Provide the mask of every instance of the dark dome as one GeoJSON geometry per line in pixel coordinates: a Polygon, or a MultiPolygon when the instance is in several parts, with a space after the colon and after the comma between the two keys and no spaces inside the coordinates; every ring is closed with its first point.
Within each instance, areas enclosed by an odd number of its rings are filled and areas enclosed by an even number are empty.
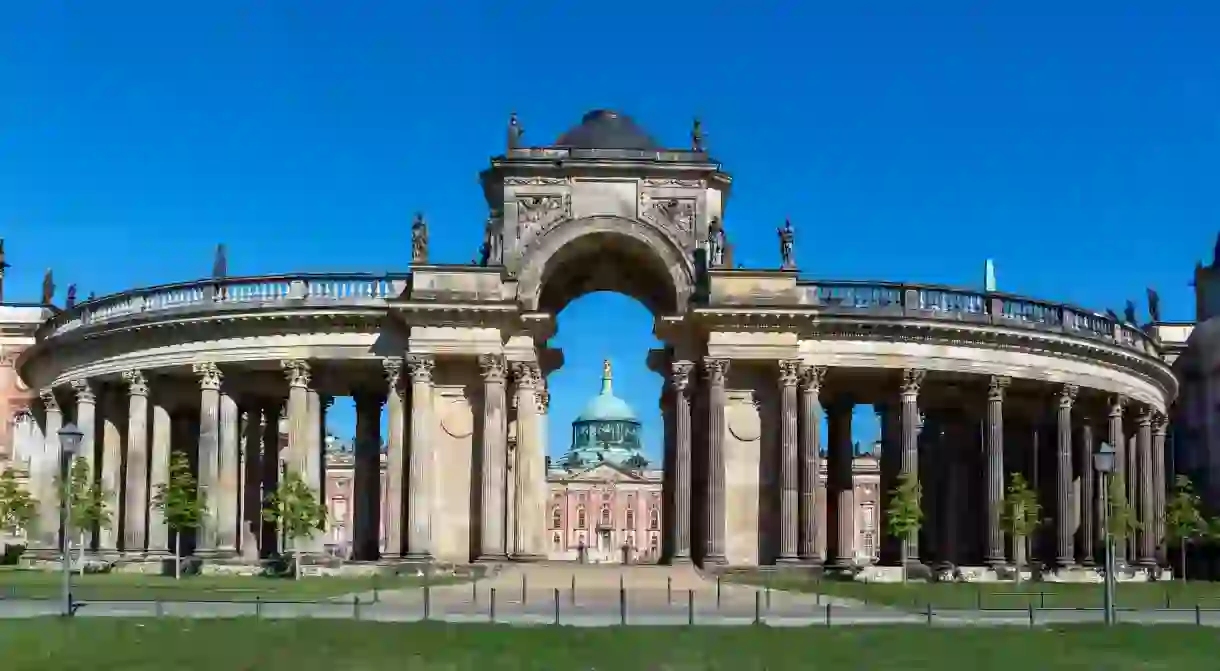
{"type": "Polygon", "coordinates": [[[611,110],[595,110],[585,114],[580,125],[574,127],[566,132],[555,142],[555,146],[582,149],[618,149],[655,150],[661,148],[652,137],[635,123],[630,117],[611,110]]]}

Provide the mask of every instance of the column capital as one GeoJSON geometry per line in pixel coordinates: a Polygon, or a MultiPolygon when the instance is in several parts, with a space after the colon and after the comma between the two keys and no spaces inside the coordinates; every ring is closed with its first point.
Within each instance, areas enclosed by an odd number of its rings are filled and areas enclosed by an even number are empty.
{"type": "Polygon", "coordinates": [[[708,383],[714,386],[723,386],[730,368],[730,360],[724,358],[704,357],[703,362],[703,370],[704,376],[708,383]]]}
{"type": "Polygon", "coordinates": [[[779,385],[783,388],[787,388],[796,387],[799,381],[801,363],[799,359],[785,359],[778,361],[779,375],[779,385]]]}
{"type": "Polygon", "coordinates": [[[1123,407],[1127,404],[1127,400],[1125,396],[1115,394],[1109,397],[1109,401],[1110,409],[1108,414],[1110,418],[1122,417],[1123,412],[1123,407]]]}
{"type": "Polygon", "coordinates": [[[122,378],[128,385],[128,391],[131,396],[147,396],[149,392],[148,382],[142,370],[131,370],[123,371],[122,378]]]}
{"type": "Polygon", "coordinates": [[[806,392],[815,394],[819,394],[827,374],[827,367],[823,366],[802,365],[799,370],[802,385],[806,392]]]}
{"type": "Polygon", "coordinates": [[[193,364],[192,369],[195,374],[199,377],[200,388],[204,390],[219,390],[222,381],[223,375],[217,365],[213,362],[202,362],[193,364]]]}
{"type": "Polygon", "coordinates": [[[388,357],[383,359],[383,370],[390,393],[402,396],[402,379],[401,375],[404,362],[402,358],[394,357],[388,357]]]}
{"type": "Polygon", "coordinates": [[[492,384],[504,384],[507,370],[507,364],[503,356],[498,354],[481,354],[478,358],[478,362],[484,382],[492,384]]]}
{"type": "Polygon", "coordinates": [[[1137,425],[1141,427],[1150,426],[1153,422],[1154,411],[1152,407],[1145,404],[1140,407],[1136,419],[1137,425]]]}
{"type": "Polygon", "coordinates": [[[926,377],[926,371],[922,369],[909,368],[903,370],[903,376],[901,386],[901,392],[904,397],[917,397],[926,377]]]}
{"type": "Polygon", "coordinates": [[[61,410],[53,388],[47,387],[49,388],[44,388],[39,391],[39,396],[45,410],[51,412],[57,412],[61,410]]]}
{"type": "Polygon", "coordinates": [[[992,375],[989,380],[988,395],[988,401],[1003,401],[1006,390],[1011,385],[1011,378],[1006,376],[998,376],[992,375]]]}
{"type": "Polygon", "coordinates": [[[89,403],[96,403],[95,391],[91,382],[86,379],[78,379],[72,380],[69,384],[75,395],[78,402],[89,403]]]}
{"type": "Polygon", "coordinates": [[[311,369],[308,361],[301,359],[294,359],[290,360],[281,360],[281,366],[290,387],[299,388],[308,388],[311,381],[311,369]]]}
{"type": "Polygon", "coordinates": [[[1168,418],[1165,413],[1157,411],[1154,415],[1152,425],[1154,436],[1164,437],[1167,433],[1168,423],[1168,418]]]}
{"type": "Polygon", "coordinates": [[[1058,393],[1058,407],[1062,410],[1071,410],[1080,388],[1075,384],[1068,383],[1062,385],[1058,393]]]}
{"type": "Polygon", "coordinates": [[[681,393],[685,393],[689,387],[691,375],[694,368],[694,363],[687,360],[677,360],[670,363],[670,385],[674,391],[681,393]]]}
{"type": "Polygon", "coordinates": [[[539,378],[539,368],[536,362],[524,361],[514,361],[510,363],[512,375],[516,384],[519,389],[533,389],[537,387],[539,378]]]}
{"type": "Polygon", "coordinates": [[[431,383],[436,360],[432,354],[409,354],[404,358],[413,383],[431,383]]]}

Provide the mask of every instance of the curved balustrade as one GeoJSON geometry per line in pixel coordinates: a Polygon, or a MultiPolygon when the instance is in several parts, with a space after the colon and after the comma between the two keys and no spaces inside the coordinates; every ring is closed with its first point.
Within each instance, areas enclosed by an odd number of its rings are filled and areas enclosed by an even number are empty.
{"type": "Polygon", "coordinates": [[[832,313],[917,317],[1009,326],[1022,326],[1104,341],[1151,356],[1159,356],[1160,348],[1157,340],[1135,325],[1115,320],[1103,314],[1077,307],[995,292],[983,292],[941,286],[859,281],[814,281],[801,281],[802,304],[832,313]]]}
{"type": "Polygon", "coordinates": [[[398,297],[407,288],[407,273],[374,275],[365,273],[350,274],[297,274],[200,280],[131,290],[79,303],[54,315],[40,327],[37,336],[40,340],[70,332],[76,329],[145,314],[166,311],[329,304],[338,305],[380,305],[387,299],[398,297]]]}

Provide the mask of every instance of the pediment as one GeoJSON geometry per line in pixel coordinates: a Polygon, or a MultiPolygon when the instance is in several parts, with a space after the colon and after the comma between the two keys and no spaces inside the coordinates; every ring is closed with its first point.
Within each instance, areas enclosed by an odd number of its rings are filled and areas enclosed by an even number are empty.
{"type": "Polygon", "coordinates": [[[636,481],[640,479],[630,472],[619,468],[609,463],[602,463],[578,472],[572,475],[570,479],[574,481],[597,482],[609,482],[636,481]]]}

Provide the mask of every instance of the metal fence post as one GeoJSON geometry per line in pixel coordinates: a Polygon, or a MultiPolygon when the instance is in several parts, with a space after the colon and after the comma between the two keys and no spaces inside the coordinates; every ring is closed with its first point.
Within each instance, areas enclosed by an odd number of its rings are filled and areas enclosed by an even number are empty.
{"type": "Polygon", "coordinates": [[[262,614],[262,605],[261,596],[257,595],[255,597],[255,617],[260,618],[262,614]]]}
{"type": "Polygon", "coordinates": [[[932,604],[929,600],[925,605],[926,622],[929,626],[933,624],[933,619],[934,613],[932,604]]]}
{"type": "Polygon", "coordinates": [[[522,573],[521,578],[521,602],[524,606],[527,602],[528,586],[527,579],[527,575],[524,573],[522,573]]]}
{"type": "Polygon", "coordinates": [[[163,604],[159,599],[154,602],[155,611],[155,615],[158,619],[164,615],[163,604]]]}
{"type": "Polygon", "coordinates": [[[576,591],[576,579],[575,574],[572,574],[571,578],[570,595],[571,605],[575,606],[577,598],[576,591]]]}
{"type": "Polygon", "coordinates": [[[688,590],[688,598],[687,602],[688,614],[688,625],[693,627],[695,618],[695,613],[694,609],[695,607],[694,594],[693,590],[688,590]]]}
{"type": "Polygon", "coordinates": [[[1201,608],[1197,602],[1195,605],[1195,622],[1196,626],[1201,626],[1201,608]]]}
{"type": "Polygon", "coordinates": [[[754,609],[754,618],[753,625],[761,625],[762,594],[762,592],[755,590],[754,609]]]}
{"type": "Polygon", "coordinates": [[[672,605],[672,577],[667,575],[667,605],[672,605]]]}
{"type": "Polygon", "coordinates": [[[825,605],[825,623],[827,627],[832,627],[832,619],[831,615],[832,605],[830,602],[825,605]]]}
{"type": "Polygon", "coordinates": [[[423,587],[423,618],[425,621],[430,620],[431,602],[430,586],[426,581],[423,587]]]}
{"type": "Polygon", "coordinates": [[[716,579],[716,605],[718,611],[721,607],[721,595],[722,577],[718,575],[716,579]]]}
{"type": "Polygon", "coordinates": [[[494,623],[496,618],[496,588],[492,587],[489,593],[489,621],[494,623]]]}
{"type": "Polygon", "coordinates": [[[555,587],[553,595],[554,617],[554,625],[560,625],[560,589],[555,587]]]}
{"type": "MultiPolygon", "coordinates": [[[[627,594],[624,587],[620,587],[620,624],[625,626],[627,623],[627,594]]],[[[622,580],[620,576],[620,581],[622,580]]]]}
{"type": "Polygon", "coordinates": [[[354,620],[360,620],[360,600],[359,595],[356,595],[353,600],[353,611],[352,616],[354,620]]]}
{"type": "Polygon", "coordinates": [[[379,603],[380,599],[380,585],[379,574],[375,573],[374,572],[373,577],[372,600],[374,604],[379,603]]]}
{"type": "Polygon", "coordinates": [[[471,597],[472,599],[472,603],[477,605],[478,601],[478,590],[477,586],[479,582],[477,580],[471,583],[471,589],[472,593],[471,597]]]}
{"type": "Polygon", "coordinates": [[[1035,608],[1031,602],[1028,606],[1028,616],[1029,626],[1031,627],[1035,626],[1035,608]]]}

